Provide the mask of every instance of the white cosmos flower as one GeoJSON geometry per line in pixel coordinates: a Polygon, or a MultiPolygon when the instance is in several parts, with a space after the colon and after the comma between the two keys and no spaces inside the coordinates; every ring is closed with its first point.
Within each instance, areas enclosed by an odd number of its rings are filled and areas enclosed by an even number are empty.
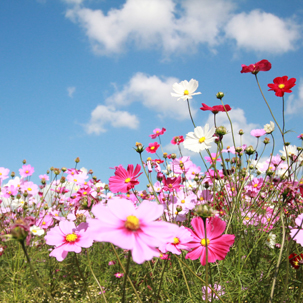
{"type": "Polygon", "coordinates": [[[39,227],[38,227],[34,225],[30,227],[30,229],[31,233],[35,235],[40,236],[44,234],[44,230],[39,227]]]}
{"type": "Polygon", "coordinates": [[[275,247],[276,241],[276,235],[272,233],[269,233],[267,237],[266,242],[265,242],[268,247],[273,249],[275,247]]]}
{"type": "Polygon", "coordinates": [[[201,94],[201,92],[193,93],[197,90],[198,86],[198,81],[192,79],[188,82],[187,80],[182,81],[179,83],[174,83],[173,85],[173,89],[175,93],[171,93],[172,96],[178,98],[177,101],[181,99],[183,100],[192,99],[192,96],[195,95],[201,94]]]}
{"type": "Polygon", "coordinates": [[[270,121],[270,124],[266,124],[264,125],[264,129],[267,134],[271,134],[274,130],[275,129],[275,125],[274,122],[270,121]]]}
{"type": "Polygon", "coordinates": [[[194,152],[199,152],[206,149],[210,149],[211,148],[211,144],[210,143],[214,142],[215,138],[213,135],[215,131],[215,129],[213,126],[210,130],[209,128],[209,124],[205,124],[204,130],[201,126],[196,127],[193,132],[187,133],[186,138],[183,143],[184,147],[194,152]]]}

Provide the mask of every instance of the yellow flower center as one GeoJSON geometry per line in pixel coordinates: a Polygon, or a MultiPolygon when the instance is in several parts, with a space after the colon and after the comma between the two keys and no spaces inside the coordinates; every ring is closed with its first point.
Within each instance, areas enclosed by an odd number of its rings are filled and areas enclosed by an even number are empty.
{"type": "MultiPolygon", "coordinates": [[[[204,246],[206,246],[206,242],[204,237],[201,241],[201,245],[204,246]]],[[[209,245],[210,241],[211,240],[207,239],[207,247],[209,245]]]]}
{"type": "Polygon", "coordinates": [[[201,137],[199,140],[199,143],[203,143],[205,141],[205,137],[201,137]]]}
{"type": "Polygon", "coordinates": [[[181,200],[181,203],[184,204],[185,202],[185,200],[181,200]]]}
{"type": "Polygon", "coordinates": [[[180,241],[176,236],[173,241],[173,244],[179,244],[180,242],[180,241]]]}
{"type": "Polygon", "coordinates": [[[32,233],[36,233],[38,231],[36,230],[32,230],[32,233]]]}
{"type": "Polygon", "coordinates": [[[77,182],[77,179],[72,180],[75,182],[77,182]]]}
{"type": "Polygon", "coordinates": [[[285,86],[285,84],[280,84],[277,86],[281,89],[283,89],[285,86]]]}
{"type": "Polygon", "coordinates": [[[151,161],[152,160],[149,156],[147,159],[147,161],[151,161]]]}
{"type": "Polygon", "coordinates": [[[129,178],[125,179],[125,183],[129,183],[131,180],[132,179],[129,178]]]}
{"type": "Polygon", "coordinates": [[[187,89],[185,90],[184,91],[184,95],[189,95],[189,91],[187,89]]]}
{"type": "Polygon", "coordinates": [[[231,191],[235,191],[235,188],[233,187],[232,186],[231,191]]]}
{"type": "Polygon", "coordinates": [[[72,233],[72,234],[65,235],[67,236],[65,238],[67,242],[75,242],[77,240],[78,236],[76,234],[72,233]]]}
{"type": "Polygon", "coordinates": [[[32,189],[31,188],[27,188],[28,191],[32,191],[32,189]]]}
{"type": "Polygon", "coordinates": [[[135,216],[131,215],[127,217],[125,223],[125,227],[130,230],[135,231],[138,229],[139,229],[140,225],[139,219],[135,216]]]}
{"type": "Polygon", "coordinates": [[[46,225],[46,222],[44,221],[43,220],[42,225],[46,225]]]}
{"type": "Polygon", "coordinates": [[[292,263],[296,266],[300,265],[299,264],[299,262],[297,261],[295,261],[292,263]]]}
{"type": "Polygon", "coordinates": [[[149,149],[154,150],[156,148],[153,146],[149,149]]]}
{"type": "Polygon", "coordinates": [[[156,132],[157,133],[159,133],[158,129],[156,132]]]}
{"type": "Polygon", "coordinates": [[[250,218],[246,216],[245,219],[245,220],[249,221],[247,220],[250,220],[250,218]]]}
{"type": "Polygon", "coordinates": [[[29,171],[27,170],[24,172],[29,173],[29,171]]]}
{"type": "Polygon", "coordinates": [[[83,191],[83,195],[87,195],[87,194],[86,190],[84,193],[83,191]]]}
{"type": "Polygon", "coordinates": [[[255,189],[258,185],[259,184],[254,184],[255,189]]]}

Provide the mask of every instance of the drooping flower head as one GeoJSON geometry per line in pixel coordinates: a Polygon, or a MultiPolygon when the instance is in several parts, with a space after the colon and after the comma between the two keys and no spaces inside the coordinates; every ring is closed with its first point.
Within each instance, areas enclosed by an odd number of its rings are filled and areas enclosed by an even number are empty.
{"type": "Polygon", "coordinates": [[[181,136],[177,136],[173,137],[173,140],[172,138],[171,142],[173,145],[178,145],[183,142],[184,142],[184,138],[181,134],[181,136]]]}
{"type": "Polygon", "coordinates": [[[288,76],[284,76],[282,77],[278,77],[273,80],[274,83],[272,84],[268,84],[269,89],[270,87],[269,91],[275,91],[275,95],[279,97],[283,97],[284,95],[284,93],[289,93],[293,92],[289,89],[295,86],[296,78],[290,78],[288,81],[288,76]]]}
{"type": "Polygon", "coordinates": [[[186,138],[183,144],[185,148],[195,152],[199,152],[206,149],[210,149],[211,148],[211,144],[210,143],[214,142],[215,138],[216,137],[213,137],[215,130],[213,126],[210,130],[209,128],[209,124],[205,124],[204,130],[201,126],[196,127],[193,132],[189,132],[186,136],[186,138]]]}
{"type": "Polygon", "coordinates": [[[264,59],[254,64],[249,64],[251,65],[247,66],[243,64],[241,65],[242,67],[241,73],[249,73],[256,74],[260,71],[269,71],[271,68],[271,63],[267,60],[264,59]]]}
{"type": "Polygon", "coordinates": [[[187,80],[182,81],[179,83],[174,83],[173,85],[173,89],[175,93],[171,93],[172,96],[178,98],[177,101],[181,99],[183,100],[192,99],[192,96],[195,95],[201,94],[201,92],[199,92],[195,93],[198,87],[198,81],[192,79],[188,82],[187,80]]]}
{"type": "Polygon", "coordinates": [[[208,249],[208,262],[213,263],[217,260],[223,260],[226,256],[229,251],[229,248],[233,245],[235,237],[234,235],[226,234],[222,235],[226,227],[226,223],[218,217],[211,218],[206,221],[207,240],[205,240],[205,234],[204,223],[201,217],[197,217],[192,219],[191,224],[195,230],[188,229],[191,233],[193,237],[193,241],[187,244],[188,247],[192,249],[185,257],[186,259],[190,258],[192,260],[200,259],[201,264],[205,267],[206,261],[206,242],[208,249]]]}
{"type": "Polygon", "coordinates": [[[106,206],[98,204],[93,207],[92,211],[97,219],[88,219],[87,221],[92,229],[92,235],[94,240],[102,242],[110,242],[124,249],[131,250],[134,262],[141,264],[146,260],[150,260],[154,257],[159,257],[160,253],[156,248],[168,242],[173,236],[178,228],[177,225],[161,221],[156,221],[163,213],[164,207],[156,203],[145,200],[136,208],[132,202],[123,198],[114,198],[108,202],[106,206]]]}
{"type": "Polygon", "coordinates": [[[250,134],[255,137],[258,138],[266,134],[266,131],[263,129],[253,129],[250,134]]]}
{"type": "Polygon", "coordinates": [[[125,193],[129,191],[131,189],[140,182],[136,179],[142,174],[142,172],[139,174],[141,167],[138,163],[134,171],[134,167],[131,163],[130,166],[129,164],[126,171],[120,164],[116,169],[115,172],[115,176],[110,177],[109,180],[109,186],[110,190],[114,193],[120,192],[125,193]]]}
{"type": "Polygon", "coordinates": [[[203,111],[212,111],[213,114],[217,114],[219,112],[223,112],[227,111],[227,112],[231,110],[231,107],[227,104],[223,106],[224,105],[216,105],[211,107],[206,105],[207,104],[202,103],[202,107],[200,109],[203,111]]]}

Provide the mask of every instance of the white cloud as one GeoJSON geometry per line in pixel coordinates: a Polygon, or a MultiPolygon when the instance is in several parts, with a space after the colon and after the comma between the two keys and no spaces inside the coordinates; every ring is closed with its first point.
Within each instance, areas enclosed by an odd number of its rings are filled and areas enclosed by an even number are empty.
{"type": "Polygon", "coordinates": [[[189,0],[180,2],[181,8],[177,10],[176,1],[170,0],[127,0],[123,6],[119,9],[112,9],[106,14],[101,10],[94,10],[87,8],[81,8],[77,6],[67,11],[66,17],[78,24],[83,28],[91,43],[94,51],[99,54],[106,55],[114,53],[119,53],[125,50],[125,45],[134,44],[140,49],[152,48],[159,48],[168,53],[192,51],[199,43],[205,43],[211,46],[219,44],[219,38],[220,30],[226,20],[230,17],[230,13],[234,6],[230,0],[189,0]]]}
{"type": "Polygon", "coordinates": [[[275,15],[257,10],[246,13],[234,14],[237,1],[229,0],[184,0],[180,1],[174,0],[128,0],[119,8],[112,8],[106,13],[99,9],[92,9],[78,5],[82,0],[64,0],[77,5],[67,10],[66,17],[77,24],[83,29],[91,44],[94,52],[101,55],[119,54],[127,50],[131,45],[135,45],[138,49],[145,49],[154,48],[162,50],[165,54],[194,52],[200,44],[207,45],[213,52],[216,46],[225,43],[228,39],[235,40],[237,47],[259,52],[263,51],[273,53],[282,53],[295,49],[295,43],[300,37],[300,28],[294,20],[280,18],[275,15]]]}
{"type": "MultiPolygon", "coordinates": [[[[228,113],[232,122],[233,130],[236,146],[240,146],[241,142],[240,141],[240,136],[238,133],[241,128],[244,132],[244,135],[242,135],[242,144],[251,145],[255,148],[256,142],[256,138],[250,135],[251,129],[262,128],[260,125],[252,123],[248,123],[243,109],[238,108],[234,108],[228,113]]],[[[234,146],[231,133],[231,128],[230,123],[226,114],[224,113],[218,113],[216,117],[216,122],[217,126],[225,126],[228,132],[228,134],[224,136],[223,141],[224,149],[228,146],[234,146]]],[[[213,125],[213,114],[210,114],[207,121],[211,125],[213,125]]]]}
{"type": "Polygon", "coordinates": [[[73,95],[76,89],[76,87],[69,87],[67,88],[68,96],[71,98],[73,98],[73,95]]]}
{"type": "Polygon", "coordinates": [[[137,129],[139,125],[139,121],[137,117],[125,111],[120,111],[116,110],[113,106],[98,105],[91,113],[91,118],[88,124],[85,125],[86,132],[89,134],[93,134],[94,133],[98,135],[107,131],[107,130],[104,125],[109,124],[113,127],[117,128],[126,127],[132,129],[137,129]]]}
{"type": "MultiPolygon", "coordinates": [[[[175,82],[180,82],[177,78],[170,77],[162,80],[156,76],[151,76],[141,73],[136,73],[124,87],[105,100],[106,104],[111,104],[115,106],[127,106],[134,102],[141,102],[142,105],[158,113],[158,117],[168,117],[179,120],[188,119],[188,113],[187,102],[181,100],[177,101],[177,99],[171,96],[172,86],[175,82]]],[[[192,115],[195,116],[196,110],[191,106],[192,115]]],[[[189,101],[193,104],[193,100],[189,101]]]]}
{"type": "Polygon", "coordinates": [[[303,79],[300,79],[299,87],[298,88],[299,92],[298,94],[298,98],[294,98],[296,97],[293,95],[292,95],[287,99],[286,104],[287,104],[286,111],[285,113],[289,115],[296,114],[302,114],[303,110],[303,79]]]}
{"type": "Polygon", "coordinates": [[[241,13],[234,16],[227,24],[225,28],[226,36],[228,38],[235,39],[236,43],[239,48],[245,48],[245,49],[259,52],[282,53],[295,49],[295,43],[300,37],[300,28],[292,19],[284,20],[270,13],[263,12],[259,10],[254,10],[249,13],[241,13]]]}

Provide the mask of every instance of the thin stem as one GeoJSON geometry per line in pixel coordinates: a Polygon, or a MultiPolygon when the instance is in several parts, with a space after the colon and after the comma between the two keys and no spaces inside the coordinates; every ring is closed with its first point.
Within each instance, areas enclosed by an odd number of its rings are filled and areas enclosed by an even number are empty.
{"type": "MultiPolygon", "coordinates": [[[[122,269],[125,275],[126,271],[119,257],[113,244],[111,243],[110,243],[113,250],[115,254],[119,264],[122,269]]],[[[140,303],[142,303],[141,299],[140,299],[139,295],[136,290],[129,276],[127,276],[127,278],[133,289],[136,295],[139,302],[140,303]]]]}
{"type": "Polygon", "coordinates": [[[128,278],[129,267],[131,256],[131,251],[129,250],[128,252],[128,256],[127,261],[126,270],[123,283],[122,298],[122,303],[126,302],[125,301],[126,287],[127,276],[128,278]]]}
{"type": "Polygon", "coordinates": [[[189,103],[189,99],[187,99],[188,108],[191,120],[193,124],[194,128],[196,128],[196,126],[193,120],[191,112],[189,103]]]}
{"type": "Polygon", "coordinates": [[[185,281],[188,292],[191,299],[192,301],[192,295],[187,281],[183,268],[181,263],[180,260],[178,260],[182,273],[184,280],[185,281]]]}
{"type": "Polygon", "coordinates": [[[77,267],[82,280],[83,280],[84,285],[86,289],[86,291],[88,295],[90,302],[92,302],[92,299],[90,295],[89,290],[83,275],[81,270],[80,267],[78,259],[76,253],[74,255],[76,261],[76,265],[77,267]]]}
{"type": "Polygon", "coordinates": [[[28,263],[36,281],[43,290],[47,295],[51,301],[52,303],[56,303],[55,302],[52,296],[44,286],[39,279],[36,274],[34,269],[32,265],[28,254],[25,246],[24,241],[20,242],[21,246],[26,257],[28,263]]]}
{"type": "Polygon", "coordinates": [[[157,301],[155,302],[158,302],[160,298],[160,292],[161,290],[162,282],[164,275],[166,266],[168,262],[168,258],[167,260],[165,260],[162,270],[160,279],[159,284],[159,286],[156,298],[157,301]]]}
{"type": "Polygon", "coordinates": [[[206,256],[205,274],[205,290],[206,288],[205,297],[205,302],[208,302],[208,249],[207,236],[206,223],[206,219],[208,218],[203,218],[204,227],[205,239],[206,256]]]}
{"type": "Polygon", "coordinates": [[[92,269],[91,264],[91,262],[89,256],[89,252],[87,248],[86,252],[87,252],[88,265],[91,272],[94,278],[98,285],[102,295],[105,303],[107,303],[107,301],[101,285],[100,284],[92,269]]]}
{"type": "Polygon", "coordinates": [[[282,97],[282,111],[283,125],[282,129],[283,131],[283,135],[285,132],[285,109],[284,94],[282,97]]]}

